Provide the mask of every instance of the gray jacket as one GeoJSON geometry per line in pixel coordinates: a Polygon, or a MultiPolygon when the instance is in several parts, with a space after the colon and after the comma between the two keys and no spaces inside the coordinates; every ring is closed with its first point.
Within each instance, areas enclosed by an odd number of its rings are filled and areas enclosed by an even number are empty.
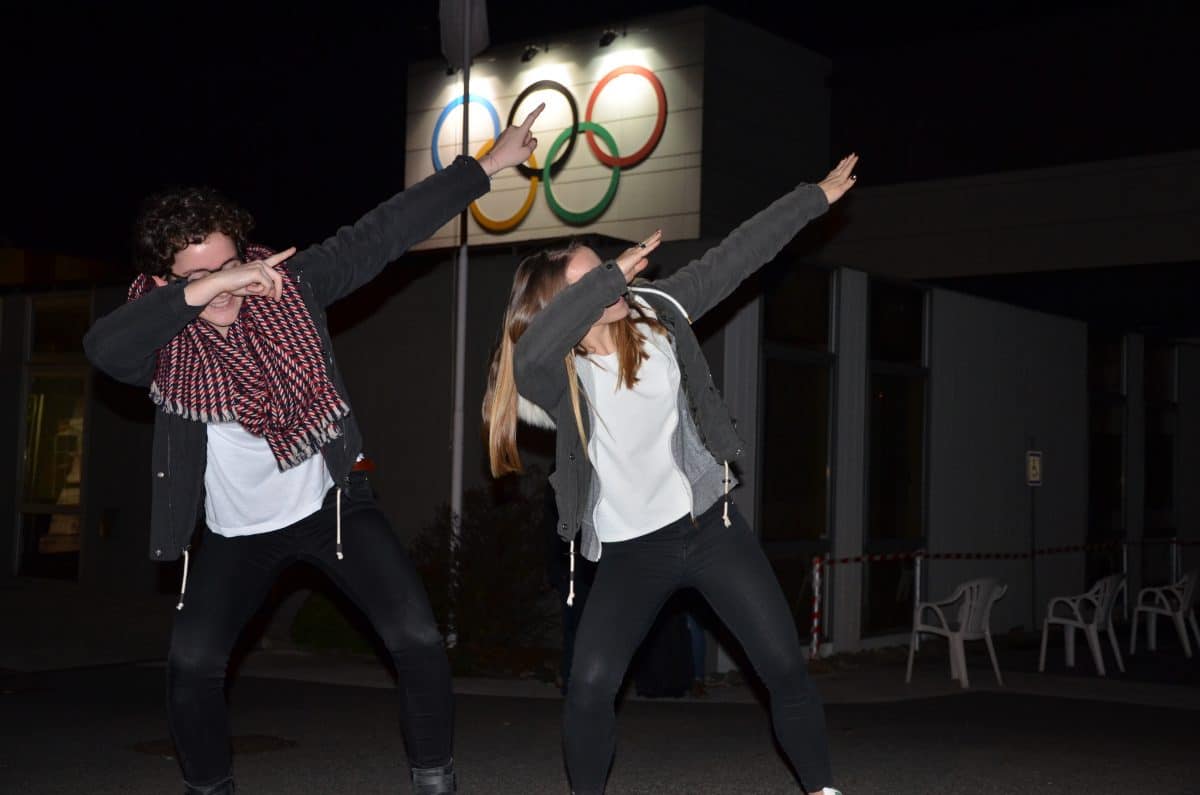
{"type": "MultiPolygon", "coordinates": [[[[575,424],[564,360],[608,306],[630,289],[649,303],[669,333],[681,372],[680,423],[673,445],[676,461],[692,483],[695,515],[712,506],[724,490],[722,464],[737,462],[745,452],[690,324],[727,297],[743,280],[772,259],[803,226],[829,209],[824,192],[817,185],[803,184],[736,228],[720,244],[669,277],[651,283],[639,280],[630,287],[614,261],[606,262],[563,291],[535,316],[515,347],[515,378],[520,395],[549,415],[538,423],[527,405],[521,415],[530,422],[557,426],[556,468],[551,478],[560,519],[559,535],[570,542],[582,531],[581,552],[588,560],[599,560],[601,549],[590,519],[598,496],[595,471],[584,452],[575,424]]],[[[583,412],[584,432],[590,434],[590,415],[583,412]]]]}

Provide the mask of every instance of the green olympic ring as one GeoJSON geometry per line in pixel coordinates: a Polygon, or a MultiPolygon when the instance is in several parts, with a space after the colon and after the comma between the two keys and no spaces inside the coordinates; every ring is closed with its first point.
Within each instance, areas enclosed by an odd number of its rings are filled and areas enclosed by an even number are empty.
{"type": "Polygon", "coordinates": [[[599,217],[608,207],[616,196],[621,168],[612,168],[609,184],[606,192],[597,204],[586,210],[578,212],[566,209],[557,201],[552,191],[550,169],[560,148],[578,132],[590,132],[600,137],[607,146],[613,158],[619,157],[616,141],[605,128],[594,122],[586,121],[578,123],[575,129],[568,127],[556,138],[550,149],[543,168],[543,181],[545,196],[550,209],[565,222],[577,225],[587,224],[599,217]]]}

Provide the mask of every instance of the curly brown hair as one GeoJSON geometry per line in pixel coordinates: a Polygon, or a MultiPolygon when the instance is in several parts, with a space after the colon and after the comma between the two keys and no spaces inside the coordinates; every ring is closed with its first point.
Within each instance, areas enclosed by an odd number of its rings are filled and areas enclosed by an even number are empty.
{"type": "Polygon", "coordinates": [[[203,187],[173,188],[147,198],[142,204],[133,228],[133,262],[138,271],[151,276],[164,276],[173,265],[175,254],[193,244],[202,243],[211,233],[218,232],[228,235],[236,245],[239,254],[244,251],[248,235],[254,224],[252,216],[214,189],[203,187]]]}

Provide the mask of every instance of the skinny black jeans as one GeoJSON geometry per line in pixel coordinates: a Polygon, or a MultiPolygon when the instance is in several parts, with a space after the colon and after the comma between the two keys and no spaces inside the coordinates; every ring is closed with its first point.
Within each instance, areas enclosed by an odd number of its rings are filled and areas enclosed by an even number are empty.
{"type": "Polygon", "coordinates": [[[224,688],[229,656],[243,628],[256,613],[281,571],[294,561],[308,561],[324,572],[367,616],[391,656],[399,675],[400,723],[412,767],[436,767],[450,762],[453,725],[453,700],[447,656],[425,590],[401,542],[375,505],[364,480],[342,494],[342,531],[344,559],[338,560],[335,553],[335,492],[331,490],[322,508],[284,529],[257,535],[228,538],[209,532],[193,563],[183,604],[174,624],[168,659],[168,719],[186,782],[201,788],[232,776],[230,732],[224,688]]]}
{"type": "Polygon", "coordinates": [[[617,543],[605,543],[596,576],[579,626],[564,713],[564,742],[567,768],[575,794],[588,795],[602,794],[615,749],[615,699],[631,659],[667,598],[680,587],[695,587],[742,644],[754,668],[769,690],[774,732],[806,791],[816,791],[832,784],[822,701],[807,673],[794,623],[780,586],[758,542],[736,509],[731,511],[732,527],[724,527],[720,503],[694,520],[687,516],[647,535],[617,543]]]}

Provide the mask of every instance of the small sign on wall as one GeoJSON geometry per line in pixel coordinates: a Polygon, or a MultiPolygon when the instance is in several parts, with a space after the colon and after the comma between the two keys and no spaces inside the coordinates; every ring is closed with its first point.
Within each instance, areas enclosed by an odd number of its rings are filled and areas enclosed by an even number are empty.
{"type": "Polygon", "coordinates": [[[1026,475],[1027,485],[1031,486],[1041,486],[1043,482],[1042,477],[1042,451],[1027,451],[1026,460],[1026,475]]]}

